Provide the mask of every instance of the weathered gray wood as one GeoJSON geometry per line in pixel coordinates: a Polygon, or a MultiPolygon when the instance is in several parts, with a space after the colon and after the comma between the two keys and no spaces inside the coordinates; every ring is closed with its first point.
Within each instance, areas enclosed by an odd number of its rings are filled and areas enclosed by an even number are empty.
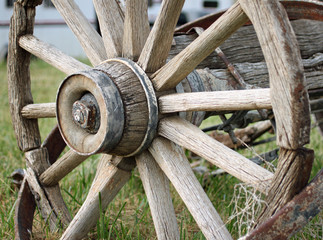
{"type": "Polygon", "coordinates": [[[230,149],[219,142],[218,142],[203,132],[197,127],[178,117],[169,117],[161,120],[159,124],[158,134],[178,144],[204,158],[242,181],[252,185],[257,189],[265,194],[268,192],[273,174],[260,166],[252,162],[235,151],[230,149]]]}
{"type": "Polygon", "coordinates": [[[88,156],[79,155],[72,150],[70,150],[61,157],[53,164],[49,167],[40,175],[39,179],[43,186],[52,186],[58,184],[58,182],[74,169],[80,164],[88,158],[88,156]]]}
{"type": "Polygon", "coordinates": [[[71,75],[64,80],[59,89],[56,102],[57,117],[58,123],[62,136],[67,144],[75,151],[84,155],[90,155],[101,152],[108,152],[117,145],[123,133],[124,112],[123,105],[118,88],[114,84],[113,80],[109,78],[106,74],[101,71],[92,69],[94,70],[84,71],[80,73],[71,75]],[[98,105],[100,116],[103,116],[96,134],[92,134],[88,132],[75,123],[72,109],[75,102],[81,99],[86,92],[92,93],[98,105]]]}
{"type": "Polygon", "coordinates": [[[277,169],[276,169],[268,195],[266,199],[267,204],[265,206],[257,221],[257,225],[255,227],[271,217],[273,215],[283,206],[286,204],[307,185],[311,172],[313,162],[314,158],[314,151],[306,148],[302,148],[295,150],[289,150],[281,148],[279,156],[277,169]]]}
{"type": "MultiPolygon", "coordinates": [[[[259,87],[264,88],[268,88],[269,84],[268,69],[265,62],[249,63],[247,58],[245,63],[235,63],[234,65],[237,70],[243,78],[247,84],[250,84],[259,87]]],[[[307,88],[310,89],[323,88],[323,70],[323,53],[316,53],[316,54],[307,59],[302,60],[304,67],[306,83],[307,88]]],[[[217,90],[223,90],[220,86],[226,85],[227,81],[234,81],[233,76],[229,73],[227,69],[218,69],[214,68],[210,69],[207,68],[203,69],[196,69],[202,78],[211,78],[215,83],[217,90]],[[210,76],[211,73],[214,76],[210,76]]],[[[230,90],[229,86],[225,87],[230,90]]]]}
{"type": "Polygon", "coordinates": [[[55,7],[59,12],[62,16],[67,24],[79,41],[82,47],[89,59],[94,66],[98,64],[107,58],[107,57],[102,38],[89,22],[76,3],[72,0],[67,1],[63,0],[52,0],[52,2],[55,6],[55,7]]]}
{"type": "Polygon", "coordinates": [[[65,54],[61,51],[48,43],[44,42],[32,35],[24,35],[19,38],[19,45],[26,50],[36,56],[55,67],[61,71],[67,74],[71,74],[76,72],[90,69],[89,66],[65,54]]]}
{"type": "Polygon", "coordinates": [[[230,234],[221,219],[193,172],[182,148],[164,138],[158,137],[153,142],[149,150],[155,159],[160,168],[163,170],[174,186],[203,233],[207,239],[226,239],[224,240],[232,239],[230,234]]]}
{"type": "Polygon", "coordinates": [[[137,61],[146,41],[150,31],[148,16],[148,1],[138,0],[126,1],[126,9],[124,29],[123,46],[122,56],[132,60],[137,61]]]}
{"type": "Polygon", "coordinates": [[[49,219],[51,230],[55,230],[61,224],[67,226],[71,220],[69,212],[61,195],[60,189],[58,185],[51,187],[45,187],[40,185],[38,181],[38,177],[49,167],[48,153],[46,148],[40,148],[35,150],[29,151],[25,153],[26,162],[28,167],[26,175],[29,185],[34,196],[39,209],[41,209],[42,215],[45,219],[49,219]]]}
{"type": "MultiPolygon", "coordinates": [[[[244,63],[256,63],[264,61],[264,56],[261,50],[260,44],[255,31],[253,25],[248,25],[240,28],[227,39],[220,47],[221,49],[233,64],[244,63]]],[[[291,21],[300,49],[302,58],[307,59],[311,57],[316,53],[323,53],[323,22],[319,21],[302,19],[291,21]]],[[[199,36],[194,32],[188,34],[174,35],[174,43],[169,53],[169,59],[173,58],[183,50],[199,36]]],[[[207,67],[211,69],[225,69],[226,67],[223,61],[219,58],[217,54],[213,52],[203,61],[196,68],[203,68],[207,67]]]]}
{"type": "Polygon", "coordinates": [[[122,59],[111,59],[96,67],[101,71],[105,72],[116,84],[120,93],[125,111],[125,120],[122,138],[116,147],[108,154],[113,154],[125,156],[133,155],[138,153],[150,143],[156,131],[158,118],[157,100],[156,99],[153,87],[148,77],[139,66],[130,60],[122,59]]]}
{"type": "Polygon", "coordinates": [[[83,239],[89,231],[95,226],[100,215],[100,202],[101,204],[101,210],[105,209],[107,206],[114,198],[119,191],[129,179],[131,175],[131,170],[135,167],[134,160],[118,157],[114,157],[107,155],[103,155],[97,167],[97,173],[88,194],[87,198],[78,212],[60,239],[73,240],[83,239]]]}
{"type": "Polygon", "coordinates": [[[21,115],[25,118],[31,119],[44,118],[52,118],[56,117],[56,103],[44,103],[42,104],[29,104],[23,107],[21,111],[21,115]]]}
{"type": "Polygon", "coordinates": [[[220,111],[241,110],[264,109],[271,109],[270,94],[270,89],[253,89],[251,90],[221,91],[211,92],[205,92],[183,93],[171,94],[162,96],[158,99],[160,111],[162,113],[168,113],[184,111],[220,111]]]}
{"type": "Polygon", "coordinates": [[[14,4],[13,15],[10,26],[9,36],[8,59],[7,73],[8,77],[8,93],[11,116],[14,130],[19,148],[23,151],[26,151],[37,148],[41,145],[41,140],[37,122],[36,120],[27,119],[23,118],[20,111],[25,105],[34,103],[31,92],[31,87],[29,66],[30,60],[30,54],[19,46],[18,40],[19,36],[26,34],[32,34],[33,30],[35,11],[35,7],[42,2],[40,1],[19,1],[14,4]],[[29,7],[25,7],[23,6],[30,3],[29,7]]]}
{"type": "Polygon", "coordinates": [[[148,37],[146,43],[138,60],[138,65],[142,67],[145,72],[149,73],[153,73],[165,64],[173,39],[173,33],[183,5],[185,0],[179,0],[175,1],[169,0],[163,0],[160,12],[148,37]]]}
{"type": "Polygon", "coordinates": [[[166,90],[174,87],[191,72],[194,70],[197,65],[211,53],[214,49],[222,44],[227,38],[247,21],[247,17],[242,10],[239,3],[237,2],[224,14],[194,41],[180,53],[159,70],[152,75],[152,82],[157,90],[166,90]]]}
{"type": "Polygon", "coordinates": [[[255,28],[268,68],[270,83],[272,104],[277,128],[277,144],[287,149],[296,149],[309,142],[310,128],[310,115],[308,94],[305,86],[304,71],[296,38],[286,12],[282,5],[277,1],[248,1],[244,0],[240,2],[241,6],[248,16],[255,28]]]}
{"type": "Polygon", "coordinates": [[[165,174],[162,171],[149,152],[145,151],[136,157],[136,162],[145,191],[147,198],[149,202],[150,209],[154,223],[155,228],[158,240],[180,239],[180,236],[172,200],[169,189],[169,181],[165,174]]]}
{"type": "Polygon", "coordinates": [[[107,58],[120,57],[122,54],[122,42],[124,31],[124,14],[119,4],[119,1],[115,0],[93,0],[94,5],[99,22],[101,32],[104,44],[106,51],[107,58]]]}

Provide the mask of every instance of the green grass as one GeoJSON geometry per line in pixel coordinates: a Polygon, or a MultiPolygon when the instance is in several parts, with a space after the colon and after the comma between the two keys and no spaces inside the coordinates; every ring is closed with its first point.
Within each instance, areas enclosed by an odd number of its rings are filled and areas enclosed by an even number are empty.
{"type": "MultiPolygon", "coordinates": [[[[148,203],[141,182],[138,171],[134,170],[130,179],[107,209],[101,209],[101,216],[94,230],[88,235],[89,239],[156,239],[148,203]]],[[[5,63],[1,63],[0,68],[1,93],[0,98],[1,102],[0,113],[0,224],[0,239],[14,239],[14,209],[17,196],[17,191],[11,183],[9,176],[16,169],[25,167],[23,155],[18,149],[11,124],[8,102],[6,68],[5,63]]],[[[234,192],[240,190],[235,186],[240,182],[232,176],[224,174],[216,177],[197,176],[203,187],[234,238],[238,237],[239,230],[244,234],[246,230],[245,226],[239,229],[239,218],[231,218],[236,206],[244,207],[248,196],[241,194],[235,196],[234,192]]],[[[85,199],[88,190],[95,174],[95,167],[98,161],[98,155],[87,160],[65,178],[60,184],[63,196],[71,213],[75,214],[85,199]]],[[[40,61],[34,60],[31,64],[32,90],[35,102],[53,102],[60,82],[64,79],[65,75],[40,61]]],[[[180,229],[181,239],[204,239],[194,220],[173,187],[171,189],[175,211],[180,229]]],[[[313,129],[310,143],[307,147],[315,150],[315,160],[311,178],[323,167],[323,148],[321,136],[313,129]]],[[[36,210],[33,231],[33,239],[58,239],[62,231],[55,233],[50,233],[49,229],[41,218],[40,213],[36,210]]],[[[303,233],[297,235],[296,239],[315,239],[322,236],[322,216],[317,216],[303,233]],[[316,234],[314,238],[312,231],[316,234]]],[[[42,139],[43,140],[55,124],[55,119],[45,119],[39,121],[42,139]]],[[[274,142],[263,146],[259,146],[252,151],[248,150],[241,151],[245,156],[250,157],[257,153],[267,151],[275,147],[274,142]]],[[[205,166],[212,170],[217,168],[207,163],[202,161],[205,166]]],[[[204,125],[213,124],[215,120],[208,120],[204,125]]]]}

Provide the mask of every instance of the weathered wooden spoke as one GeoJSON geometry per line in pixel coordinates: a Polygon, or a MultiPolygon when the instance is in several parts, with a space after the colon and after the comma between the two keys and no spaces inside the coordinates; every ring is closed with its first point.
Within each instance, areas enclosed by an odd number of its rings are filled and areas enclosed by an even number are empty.
{"type": "MultiPolygon", "coordinates": [[[[239,0],[224,14],[194,40],[191,33],[174,37],[174,30],[184,1],[164,0],[159,14],[151,32],[148,25],[147,2],[139,0],[126,1],[125,11],[117,0],[93,0],[101,30],[102,38],[86,19],[74,1],[53,0],[54,4],[78,39],[92,64],[92,68],[70,57],[33,36],[34,11],[38,1],[16,1],[11,25],[8,64],[9,99],[13,123],[19,147],[25,154],[28,169],[21,194],[26,194],[26,198],[19,197],[16,222],[20,224],[19,216],[29,216],[25,226],[30,227],[32,211],[22,213],[22,207],[31,195],[26,191],[27,181],[33,195],[42,197],[35,200],[53,230],[57,223],[68,226],[61,239],[79,239],[85,237],[100,217],[100,207],[104,210],[131,176],[131,171],[137,165],[149,203],[158,239],[180,239],[178,227],[169,189],[169,179],[177,191],[207,239],[231,239],[231,235],[196,178],[184,153],[183,147],[197,154],[242,181],[252,185],[258,190],[268,196],[270,204],[261,215],[260,223],[267,219],[306,185],[311,167],[314,152],[302,147],[309,140],[309,102],[300,53],[294,34],[284,9],[278,1],[260,0],[251,1],[239,0]],[[278,169],[274,174],[208,136],[197,127],[207,115],[238,111],[273,108],[277,125],[277,142],[280,148],[278,169]],[[267,63],[270,82],[265,78],[264,89],[245,89],[246,83],[229,75],[226,69],[218,70],[223,64],[208,56],[242,26],[249,19],[254,25],[266,63],[244,62],[232,70],[247,68],[254,73],[260,65],[263,69],[267,63]],[[58,182],[87,158],[95,154],[102,154],[90,191],[84,203],[72,221],[61,196],[58,182]],[[68,75],[59,87],[55,103],[33,104],[30,86],[29,65],[30,53],[37,56],[68,75]],[[36,118],[57,117],[58,124],[42,145],[36,118]],[[184,48],[175,41],[187,37],[189,44],[184,48]],[[205,58],[214,69],[201,69],[205,58]],[[71,150],[59,157],[67,144],[71,150]]],[[[314,58],[303,60],[308,76],[321,74],[322,54],[317,54],[314,58]]],[[[24,226],[19,225],[16,235],[29,237],[24,226]]],[[[322,88],[315,78],[307,87],[322,88]]],[[[261,53],[255,62],[264,61],[261,53]]],[[[312,48],[307,58],[315,53],[312,48]]]]}
{"type": "Polygon", "coordinates": [[[246,158],[216,141],[204,133],[197,127],[177,117],[161,119],[158,130],[158,134],[194,152],[232,175],[245,182],[251,184],[260,191],[267,194],[269,188],[272,176],[272,173],[253,163],[246,158]]]}
{"type": "Polygon", "coordinates": [[[126,5],[125,22],[124,26],[123,47],[122,53],[123,57],[128,58],[134,61],[137,61],[146,41],[150,31],[147,8],[149,7],[146,1],[136,0],[132,0],[134,1],[129,1],[126,5]]]}
{"type": "Polygon", "coordinates": [[[107,57],[103,41],[98,33],[89,22],[81,11],[77,4],[73,0],[69,1],[59,0],[53,0],[52,2],[55,6],[55,7],[60,13],[69,27],[73,32],[78,39],[86,54],[93,65],[96,65],[108,58],[107,57]]]}
{"type": "Polygon", "coordinates": [[[100,214],[99,204],[101,203],[102,209],[105,209],[107,206],[114,198],[119,191],[129,179],[131,175],[131,171],[135,166],[135,160],[127,159],[120,157],[114,157],[107,155],[103,155],[100,162],[98,164],[96,175],[85,201],[80,209],[66,230],[61,239],[83,239],[91,229],[95,226],[100,214]]]}
{"type": "Polygon", "coordinates": [[[94,0],[93,2],[95,7],[99,22],[101,34],[102,34],[104,44],[106,51],[107,58],[120,57],[122,54],[122,41],[124,32],[123,31],[124,18],[124,14],[119,4],[119,1],[115,0],[104,1],[102,0],[94,0]]]}
{"type": "Polygon", "coordinates": [[[19,46],[53,66],[63,72],[67,74],[71,74],[78,71],[87,70],[91,68],[89,66],[65,54],[61,51],[48,43],[44,42],[32,35],[25,35],[19,38],[19,46]]]}
{"type": "Polygon", "coordinates": [[[136,161],[137,165],[144,188],[148,199],[150,208],[154,223],[156,232],[158,239],[180,239],[180,236],[176,218],[169,189],[169,180],[148,151],[143,152],[143,153],[136,157],[136,161]]]}
{"type": "Polygon", "coordinates": [[[162,6],[159,14],[149,35],[145,45],[143,49],[139,58],[138,63],[145,71],[149,73],[153,73],[165,64],[172,43],[173,37],[173,33],[178,19],[183,5],[185,0],[171,1],[173,0],[166,0],[162,2],[162,6]]]}
{"type": "Polygon", "coordinates": [[[149,149],[150,153],[154,156],[155,160],[170,180],[183,200],[205,236],[209,239],[231,239],[231,236],[203,189],[196,178],[191,168],[182,148],[167,140],[162,138],[156,138],[149,149]]]}
{"type": "Polygon", "coordinates": [[[237,2],[199,37],[180,53],[159,70],[152,76],[152,82],[157,90],[166,90],[174,87],[190,73],[194,70],[197,65],[203,60],[232,34],[248,20],[239,3],[237,2]]]}

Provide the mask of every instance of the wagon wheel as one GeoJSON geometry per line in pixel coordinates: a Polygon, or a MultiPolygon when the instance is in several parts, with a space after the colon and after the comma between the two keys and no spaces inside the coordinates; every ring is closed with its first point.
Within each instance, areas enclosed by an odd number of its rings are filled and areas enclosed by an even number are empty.
{"type": "MultiPolygon", "coordinates": [[[[284,204],[307,183],[310,168],[301,168],[300,165],[311,165],[314,152],[301,147],[309,141],[310,123],[308,97],[304,84],[303,70],[296,41],[285,11],[278,1],[239,1],[184,50],[166,64],[166,59],[172,43],[174,29],[184,1],[165,0],[155,24],[150,32],[147,17],[147,7],[144,1],[127,1],[126,11],[115,1],[94,0],[102,34],[102,39],[86,20],[73,1],[53,0],[55,6],[79,40],[94,68],[84,65],[32,36],[35,8],[42,1],[16,1],[11,25],[8,69],[11,112],[19,147],[25,154],[28,166],[26,179],[33,194],[42,196],[36,199],[44,214],[54,226],[58,216],[65,224],[70,220],[59,192],[58,181],[90,155],[102,153],[96,176],[86,200],[63,234],[62,239],[81,239],[94,226],[99,216],[99,192],[101,196],[102,208],[106,207],[129,178],[131,170],[137,165],[150,206],[158,239],[180,239],[168,186],[169,178],[207,239],[231,239],[230,234],[194,175],[181,146],[194,152],[241,180],[253,186],[270,197],[276,194],[284,204]],[[175,94],[173,89],[184,79],[192,87],[198,85],[197,89],[207,88],[204,81],[194,70],[196,66],[227,38],[247,21],[248,17],[254,25],[269,68],[271,89],[231,91],[220,105],[221,109],[241,110],[273,107],[277,126],[277,144],[281,147],[280,162],[282,166],[273,174],[209,137],[192,124],[168,112],[187,111],[211,111],[218,110],[213,101],[218,93],[208,92],[175,94]],[[33,104],[30,88],[29,65],[30,52],[69,75],[59,87],[56,104],[33,104]],[[60,134],[56,127],[45,142],[41,144],[36,118],[53,116],[57,117],[60,134]],[[56,161],[65,144],[63,138],[71,150],[56,161]],[[183,109],[169,110],[177,101],[186,103],[183,109]],[[292,173],[293,179],[289,184],[285,183],[292,173]],[[233,103],[225,103],[230,99],[235,99],[233,103]],[[277,181],[280,192],[276,193],[277,181]],[[289,171],[283,167],[290,164],[289,171]]],[[[26,221],[27,228],[17,230],[17,236],[27,236],[31,223],[26,221]]],[[[202,113],[190,118],[201,119],[202,113]]]]}

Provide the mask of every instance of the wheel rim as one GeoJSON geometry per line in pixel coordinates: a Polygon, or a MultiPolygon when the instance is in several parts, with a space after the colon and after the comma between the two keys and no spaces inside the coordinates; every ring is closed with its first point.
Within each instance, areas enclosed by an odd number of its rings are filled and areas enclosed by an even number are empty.
{"type": "MultiPolygon", "coordinates": [[[[175,186],[177,180],[171,177],[171,175],[175,169],[165,170],[168,165],[165,167],[163,165],[166,157],[161,154],[160,150],[155,150],[160,147],[166,149],[166,151],[175,152],[178,154],[177,158],[183,157],[183,153],[177,151],[180,151],[173,145],[166,140],[162,140],[158,138],[154,141],[152,146],[149,145],[153,138],[155,129],[157,124],[156,119],[152,120],[152,117],[149,117],[150,122],[156,126],[151,128],[154,129],[149,133],[145,135],[148,136],[149,140],[143,142],[140,147],[136,148],[135,152],[131,152],[126,154],[117,154],[126,156],[130,155],[136,155],[136,159],[137,161],[137,165],[142,169],[145,164],[148,165],[147,161],[153,161],[153,158],[159,159],[158,163],[159,167],[154,167],[157,168],[161,167],[164,172],[159,174],[162,179],[166,178],[164,174],[166,174],[175,186]],[[152,156],[145,152],[141,155],[137,155],[136,154],[148,148],[149,146],[149,151],[152,155],[152,156]]],[[[158,76],[161,70],[158,69],[163,66],[167,56],[158,56],[158,54],[154,55],[154,49],[155,45],[151,46],[147,43],[143,48],[142,54],[139,57],[138,64],[142,67],[138,70],[149,74],[158,70],[158,72],[152,75],[152,80],[155,84],[160,82],[158,76]]],[[[155,33],[153,28],[152,32],[148,38],[148,42],[150,39],[154,44],[154,40],[161,38],[170,49],[171,41],[172,37],[168,36],[164,39],[157,34],[160,32],[166,27],[162,25],[166,23],[165,22],[169,21],[175,26],[176,20],[169,19],[167,13],[163,12],[160,14],[166,18],[160,20],[160,25],[157,24],[155,29],[157,29],[155,33]]],[[[113,157],[114,160],[110,160],[110,163],[112,163],[115,172],[110,172],[111,179],[114,180],[115,176],[117,178],[121,172],[129,172],[129,169],[125,170],[123,165],[127,163],[117,157],[113,157]],[[115,164],[114,161],[119,162],[115,164]],[[118,161],[114,159],[119,159],[118,161]]],[[[107,58],[104,54],[100,55],[102,51],[102,46],[99,46],[96,50],[90,49],[88,55],[94,65],[96,65],[107,58]]],[[[203,233],[209,238],[219,235],[224,234],[224,240],[230,237],[229,233],[225,230],[219,233],[217,232],[213,232],[214,228],[210,230],[206,229],[209,228],[201,226],[203,233]]],[[[237,21],[239,26],[243,24],[246,18],[241,10],[239,4],[236,4],[233,9],[239,8],[241,12],[235,14],[240,17],[237,21]]],[[[165,221],[165,219],[160,220],[161,222],[157,219],[153,219],[158,223],[155,223],[157,234],[160,238],[165,234],[165,230],[157,230],[160,223],[165,221]]],[[[168,130],[166,130],[159,125],[159,134],[176,142],[177,141],[168,135],[168,130]],[[166,134],[161,132],[166,131],[166,134]]],[[[165,193],[169,190],[165,189],[162,193],[168,195],[164,198],[166,198],[167,206],[170,207],[167,211],[168,214],[171,215],[173,214],[171,208],[171,202],[169,202],[169,194],[165,193]]],[[[70,230],[70,228],[74,226],[74,221],[72,223],[62,238],[69,238],[67,234],[75,234],[79,237],[82,237],[79,235],[77,235],[75,230],[70,230]]],[[[119,186],[114,186],[116,193],[123,185],[127,180],[129,176],[128,173],[127,177],[123,177],[119,186]]],[[[156,113],[157,109],[156,100],[154,100],[154,109],[155,113],[151,115],[156,118],[156,113]]],[[[298,143],[297,148],[303,145],[307,141],[305,138],[304,142],[298,143]]],[[[84,43],[93,42],[91,41],[87,39],[85,41],[84,39],[79,41],[84,43]]],[[[165,1],[164,7],[166,8],[171,1],[165,1]]],[[[53,1],[58,6],[63,3],[59,1],[53,1]]],[[[129,55],[129,58],[136,58],[133,53],[129,55]]],[[[147,185],[147,195],[154,190],[149,190],[147,185]]],[[[101,5],[100,1],[95,1],[98,7],[101,5]]],[[[267,174],[267,180],[273,176],[271,174],[267,174]]],[[[148,31],[144,25],[142,32],[148,31]]],[[[215,219],[218,217],[212,215],[210,219],[215,219]]],[[[219,225],[223,224],[221,220],[217,220],[219,225]]],[[[89,155],[99,151],[90,151],[89,155]]],[[[178,237],[174,231],[175,231],[172,227],[172,233],[178,237]]],[[[173,224],[174,226],[174,220],[167,220],[173,224]]],[[[105,22],[110,20],[104,19],[100,21],[105,22]]],[[[105,46],[111,44],[111,42],[105,43],[105,46]]],[[[266,192],[266,186],[261,189],[266,192]]],[[[126,19],[129,14],[127,10],[126,15],[126,19]]],[[[306,135],[307,133],[302,132],[301,135],[306,135]]],[[[185,194],[183,192],[182,198],[185,198],[185,194]]],[[[199,220],[201,221],[200,225],[203,225],[203,220],[199,220]]],[[[107,38],[103,36],[104,40],[108,41],[107,38]]],[[[154,97],[154,92],[149,95],[154,97]]],[[[289,146],[283,145],[283,147],[289,148],[289,146]]],[[[134,167],[132,163],[130,169],[130,170],[134,167]]],[[[193,213],[191,214],[195,215],[196,213],[192,209],[193,213]]],[[[216,210],[209,210],[214,212],[216,215],[216,210]]],[[[291,148],[295,150],[295,146],[292,146],[291,148]]],[[[156,215],[163,215],[160,213],[156,213],[156,215]]],[[[122,14],[120,14],[120,18],[123,18],[122,14]]],[[[110,154],[110,149],[106,151],[110,154]]],[[[147,176],[148,180],[152,176],[147,176]]],[[[62,5],[61,9],[62,8],[67,7],[62,5]]],[[[163,122],[167,122],[167,120],[163,120],[163,122]]],[[[194,63],[189,65],[194,66],[194,63]]],[[[192,70],[196,67],[192,67],[191,66],[192,70]]],[[[172,35],[173,30],[172,28],[171,33],[172,35]]],[[[120,42],[120,35],[118,38],[120,42]]],[[[143,175],[142,177],[144,180],[145,178],[143,175]]],[[[93,199],[97,197],[92,196],[93,199]]],[[[148,86],[149,89],[153,88],[148,86]]],[[[105,203],[108,204],[109,200],[105,203]]],[[[116,49],[119,47],[113,47],[116,49]]],[[[119,115],[123,115],[120,112],[119,115]]],[[[292,138],[298,138],[297,136],[292,138]]],[[[145,170],[139,170],[143,172],[145,170]]],[[[100,184],[97,182],[96,180],[96,184],[100,184]]],[[[128,51],[126,48],[125,52],[128,51]]],[[[305,94],[303,97],[306,98],[305,94]]],[[[130,24],[130,28],[131,26],[133,24],[130,24]]],[[[100,175],[97,176],[100,178],[100,175]]],[[[204,195],[201,192],[200,194],[204,195]]],[[[37,147],[39,147],[39,143],[38,145],[37,147]]],[[[70,18],[73,19],[73,17],[70,18]]],[[[79,36],[79,34],[76,35],[79,36]]],[[[309,110],[308,113],[309,116],[309,110]]],[[[176,229],[176,223],[175,226],[176,229]]],[[[86,232],[83,233],[86,234],[86,232]]],[[[71,23],[74,24],[76,23],[71,23]]],[[[192,71],[187,71],[190,72],[192,71]]],[[[306,131],[308,130],[303,130],[306,131]]],[[[184,145],[186,144],[181,144],[184,145]]],[[[200,190],[195,190],[198,191],[200,190]]],[[[155,200],[150,200],[153,201],[155,200]]],[[[186,200],[189,201],[191,200],[186,200]]],[[[89,205],[84,205],[87,206],[89,205]]],[[[81,226],[76,226],[79,227],[81,226]]]]}

